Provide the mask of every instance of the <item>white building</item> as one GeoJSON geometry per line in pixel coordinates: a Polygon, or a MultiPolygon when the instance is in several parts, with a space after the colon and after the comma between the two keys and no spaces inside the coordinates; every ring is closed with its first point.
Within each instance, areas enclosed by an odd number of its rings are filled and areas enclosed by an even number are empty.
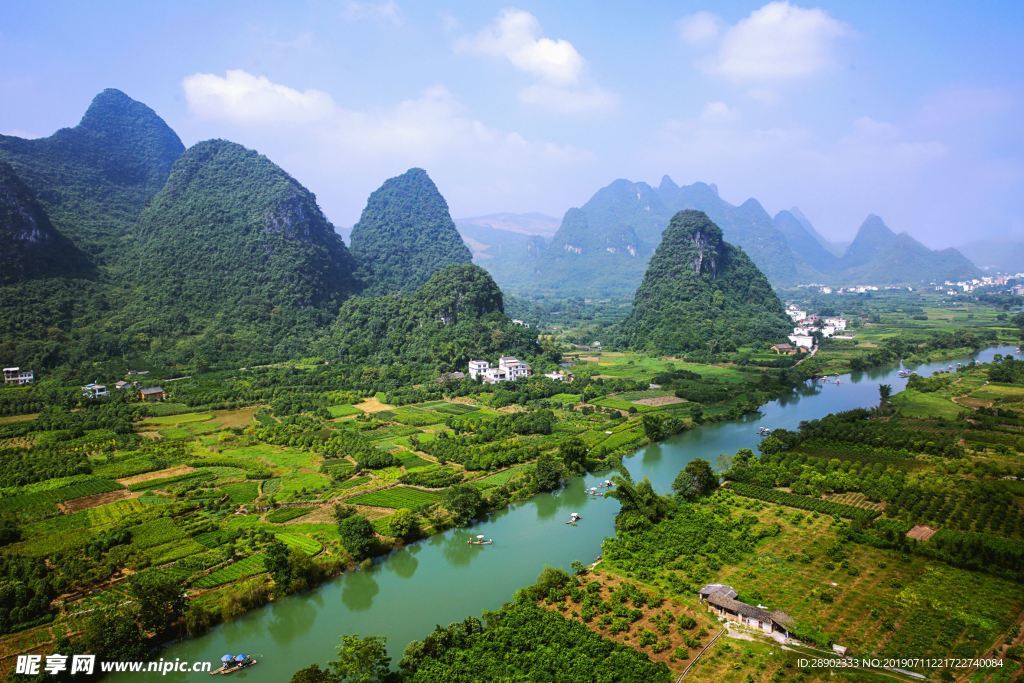
{"type": "Polygon", "coordinates": [[[793,346],[809,350],[814,348],[814,340],[812,336],[808,335],[801,335],[793,334],[788,337],[793,346]]]}
{"type": "Polygon", "coordinates": [[[532,371],[529,365],[515,357],[507,356],[501,356],[497,367],[491,367],[487,361],[473,360],[469,361],[469,374],[472,379],[480,378],[484,383],[491,384],[507,381],[513,381],[531,376],[532,371]]]}
{"type": "Polygon", "coordinates": [[[791,304],[791,305],[787,307],[786,312],[793,322],[798,322],[804,320],[807,316],[807,312],[802,310],[791,304]]]}
{"type": "Polygon", "coordinates": [[[845,318],[836,316],[830,316],[823,319],[824,324],[828,325],[833,327],[835,331],[842,331],[846,329],[847,325],[847,321],[845,318]]]}
{"type": "Polygon", "coordinates": [[[468,366],[468,372],[471,379],[475,380],[489,368],[489,364],[487,361],[479,360],[470,360],[468,366]]]}
{"type": "Polygon", "coordinates": [[[543,376],[554,381],[564,381],[566,378],[566,374],[562,372],[558,371],[552,371],[554,372],[547,373],[543,376]]]}
{"type": "Polygon", "coordinates": [[[109,391],[105,385],[91,383],[82,387],[83,396],[87,398],[93,399],[109,395],[109,391]]]}
{"type": "Polygon", "coordinates": [[[31,384],[34,380],[34,374],[32,370],[21,370],[20,367],[10,367],[8,368],[3,368],[3,372],[4,384],[22,385],[31,384]]]}

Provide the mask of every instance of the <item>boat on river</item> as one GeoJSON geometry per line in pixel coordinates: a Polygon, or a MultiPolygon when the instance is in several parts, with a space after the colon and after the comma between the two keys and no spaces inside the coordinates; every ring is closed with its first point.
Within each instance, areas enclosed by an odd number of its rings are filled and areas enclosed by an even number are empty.
{"type": "Polygon", "coordinates": [[[762,436],[766,436],[771,435],[774,430],[768,427],[760,427],[757,431],[758,435],[762,436]]]}
{"type": "Polygon", "coordinates": [[[222,665],[217,669],[210,672],[210,676],[221,675],[228,675],[249,667],[255,665],[258,661],[248,655],[240,654],[235,656],[225,655],[221,658],[222,665]]]}
{"type": "Polygon", "coordinates": [[[488,539],[482,534],[468,540],[468,544],[473,545],[488,545],[493,544],[493,539],[488,539]]]}
{"type": "Polygon", "coordinates": [[[577,522],[581,520],[582,516],[578,513],[574,512],[570,516],[569,521],[565,522],[567,524],[575,526],[577,522]]]}

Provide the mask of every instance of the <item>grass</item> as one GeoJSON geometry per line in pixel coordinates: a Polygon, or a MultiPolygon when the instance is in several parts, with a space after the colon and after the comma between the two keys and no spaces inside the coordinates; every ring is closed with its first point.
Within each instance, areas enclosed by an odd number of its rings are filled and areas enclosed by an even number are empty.
{"type": "Polygon", "coordinates": [[[517,465],[504,470],[472,481],[473,484],[481,488],[485,489],[499,486],[507,482],[519,474],[524,470],[525,465],[517,465]]]}
{"type": "Polygon", "coordinates": [[[911,389],[907,389],[892,397],[891,401],[896,410],[902,415],[906,417],[929,418],[933,417],[952,420],[956,419],[963,408],[954,403],[947,397],[937,392],[931,393],[925,393],[911,389]]]}
{"type": "Polygon", "coordinates": [[[339,404],[337,405],[328,406],[327,409],[332,418],[336,418],[354,415],[362,414],[361,410],[349,404],[339,404]]]}
{"type": "Polygon", "coordinates": [[[392,508],[407,508],[415,510],[431,505],[440,501],[440,494],[402,486],[397,486],[391,488],[358,495],[351,498],[347,501],[356,504],[392,508]]]}
{"type": "Polygon", "coordinates": [[[315,555],[319,553],[323,550],[323,545],[316,540],[297,533],[283,532],[275,534],[276,538],[291,548],[296,548],[309,555],[315,555]]]}
{"type": "Polygon", "coordinates": [[[283,523],[304,516],[317,508],[311,507],[289,507],[287,508],[280,508],[272,511],[267,514],[266,518],[268,522],[277,523],[283,523]]]}
{"type": "Polygon", "coordinates": [[[261,554],[256,554],[230,564],[196,580],[194,585],[199,588],[212,588],[244,578],[265,572],[265,556],[261,554]]]}

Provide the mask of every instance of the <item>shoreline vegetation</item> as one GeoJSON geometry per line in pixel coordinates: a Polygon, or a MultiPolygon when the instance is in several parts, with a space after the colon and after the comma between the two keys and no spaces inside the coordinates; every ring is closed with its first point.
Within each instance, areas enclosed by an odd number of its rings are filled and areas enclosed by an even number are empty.
{"type": "Polygon", "coordinates": [[[198,634],[282,595],[307,590],[401,545],[470,521],[517,500],[559,487],[566,476],[615,468],[624,455],[702,423],[734,419],[791,390],[809,374],[878,361],[958,353],[1012,338],[987,310],[985,326],[963,332],[938,329],[910,336],[885,337],[852,355],[842,344],[827,344],[815,358],[794,370],[772,366],[797,360],[751,354],[713,365],[620,352],[569,351],[576,380],[563,384],[537,378],[507,386],[484,387],[467,382],[402,382],[353,369],[310,362],[196,375],[173,383],[167,404],[134,403],[121,393],[103,401],[85,401],[75,389],[50,382],[0,393],[0,414],[30,418],[0,423],[0,448],[6,449],[2,510],[3,560],[29,596],[18,611],[4,611],[0,652],[7,667],[15,655],[50,643],[103,650],[96,638],[118,618],[138,626],[116,649],[121,654],[143,652],[162,638],[198,634]],[[146,627],[147,615],[135,611],[168,605],[144,596],[174,593],[167,585],[187,586],[187,599],[171,600],[175,616],[156,630],[146,627]],[[55,561],[64,571],[43,570],[55,561]]]}
{"type": "MultiPolygon", "coordinates": [[[[1020,673],[1024,653],[1019,622],[1024,603],[1024,512],[1014,503],[1024,471],[1009,444],[1019,449],[1020,403],[1024,398],[1024,362],[999,358],[992,364],[967,367],[911,382],[906,394],[938,394],[938,398],[985,401],[948,420],[937,412],[925,417],[905,414],[908,401],[881,391],[878,407],[854,410],[803,423],[797,432],[778,430],[762,442],[760,459],[747,449],[732,457],[721,488],[704,460],[691,461],[673,484],[673,495],[659,496],[622,473],[614,478],[622,507],[616,519],[616,534],[603,542],[601,562],[589,567],[574,562],[572,574],[550,567],[500,609],[442,627],[408,646],[394,671],[382,646],[377,660],[384,681],[411,681],[471,678],[474,671],[547,678],[551,669],[568,672],[556,680],[575,680],[573,658],[550,644],[572,639],[588,649],[594,636],[645,656],[644,680],[673,680],[687,670],[699,680],[760,680],[786,680],[801,675],[801,656],[838,662],[819,673],[848,680],[911,679],[893,666],[853,671],[843,666],[831,647],[840,646],[857,657],[1003,660],[1000,668],[907,665],[914,675],[971,676],[970,680],[1009,680],[1020,673]],[[717,617],[697,595],[709,583],[728,583],[748,604],[765,604],[785,626],[785,646],[759,629],[717,617]],[[500,656],[511,649],[524,655],[512,664],[500,656]],[[914,533],[925,523],[939,529],[930,536],[914,533]]],[[[291,682],[335,683],[355,674],[351,658],[364,638],[343,636],[337,661],[298,670],[291,682]]],[[[592,678],[609,681],[606,655],[594,657],[592,678]]]]}

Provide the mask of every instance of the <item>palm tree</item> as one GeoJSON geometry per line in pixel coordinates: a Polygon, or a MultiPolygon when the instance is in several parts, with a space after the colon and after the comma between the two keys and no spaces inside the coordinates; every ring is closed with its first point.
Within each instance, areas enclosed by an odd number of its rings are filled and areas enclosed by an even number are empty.
{"type": "Polygon", "coordinates": [[[648,478],[645,478],[636,484],[625,466],[620,466],[619,473],[611,477],[615,487],[604,495],[618,499],[621,507],[615,522],[616,530],[630,530],[649,526],[661,520],[668,513],[669,504],[667,500],[655,492],[648,478]]]}

